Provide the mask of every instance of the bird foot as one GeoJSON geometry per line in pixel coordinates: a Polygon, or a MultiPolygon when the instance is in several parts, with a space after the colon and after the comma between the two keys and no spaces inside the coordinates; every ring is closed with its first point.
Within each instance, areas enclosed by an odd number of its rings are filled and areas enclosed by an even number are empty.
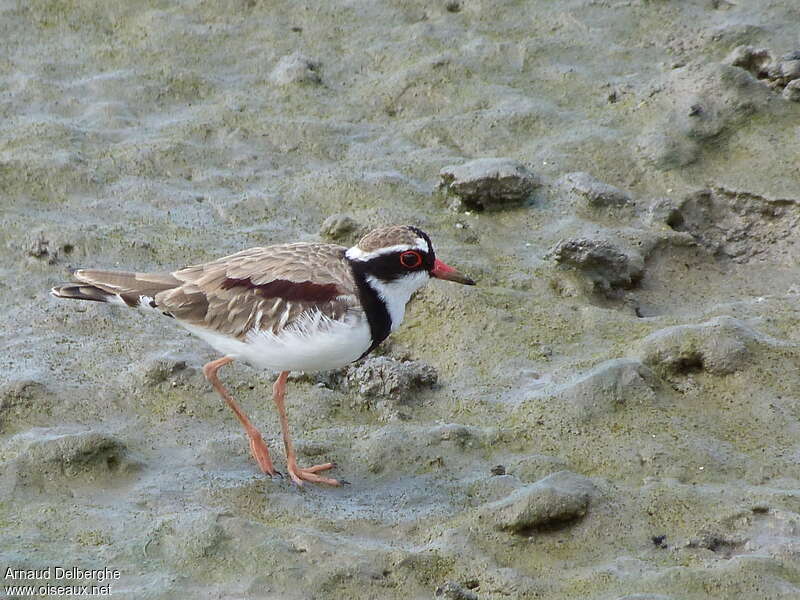
{"type": "Polygon", "coordinates": [[[346,482],[335,479],[317,475],[318,472],[328,470],[333,468],[337,465],[334,463],[326,463],[304,468],[297,467],[295,463],[288,465],[288,471],[291,478],[297,486],[303,486],[303,482],[307,481],[315,483],[321,483],[333,486],[340,486],[348,482],[346,482]]]}

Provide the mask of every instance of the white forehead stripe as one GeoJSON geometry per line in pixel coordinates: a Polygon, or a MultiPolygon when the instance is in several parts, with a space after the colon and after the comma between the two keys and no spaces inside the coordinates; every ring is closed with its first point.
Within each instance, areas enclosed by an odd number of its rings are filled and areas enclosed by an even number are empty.
{"type": "Polygon", "coordinates": [[[364,261],[368,261],[379,256],[410,250],[419,250],[425,252],[429,250],[427,242],[421,238],[417,238],[416,245],[402,244],[382,248],[372,252],[366,252],[362,250],[357,246],[353,246],[346,251],[346,257],[352,260],[364,261]]]}

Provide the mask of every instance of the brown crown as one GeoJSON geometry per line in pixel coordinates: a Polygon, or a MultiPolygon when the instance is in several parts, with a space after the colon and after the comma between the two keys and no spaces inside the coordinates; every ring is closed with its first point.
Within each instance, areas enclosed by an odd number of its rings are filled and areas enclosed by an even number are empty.
{"type": "Polygon", "coordinates": [[[421,236],[407,226],[393,225],[376,228],[367,234],[358,242],[357,246],[365,252],[372,252],[387,247],[404,244],[413,246],[421,236]]]}

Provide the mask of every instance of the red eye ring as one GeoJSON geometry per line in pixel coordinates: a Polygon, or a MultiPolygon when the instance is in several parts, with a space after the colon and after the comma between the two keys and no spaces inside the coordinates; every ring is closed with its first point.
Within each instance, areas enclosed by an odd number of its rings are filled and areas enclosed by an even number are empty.
{"type": "Polygon", "coordinates": [[[414,269],[418,267],[422,264],[422,258],[419,252],[413,251],[407,251],[400,254],[400,262],[402,266],[408,269],[414,269]]]}

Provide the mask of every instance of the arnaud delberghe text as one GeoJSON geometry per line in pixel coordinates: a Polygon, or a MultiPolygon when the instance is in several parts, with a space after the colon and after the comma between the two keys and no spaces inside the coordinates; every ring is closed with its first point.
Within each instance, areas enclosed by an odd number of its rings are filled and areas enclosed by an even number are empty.
{"type": "Polygon", "coordinates": [[[99,569],[84,569],[77,567],[63,567],[55,566],[38,569],[15,569],[9,566],[5,572],[4,578],[15,580],[91,580],[102,582],[108,580],[116,580],[120,578],[120,570],[107,568],[99,569]]]}

